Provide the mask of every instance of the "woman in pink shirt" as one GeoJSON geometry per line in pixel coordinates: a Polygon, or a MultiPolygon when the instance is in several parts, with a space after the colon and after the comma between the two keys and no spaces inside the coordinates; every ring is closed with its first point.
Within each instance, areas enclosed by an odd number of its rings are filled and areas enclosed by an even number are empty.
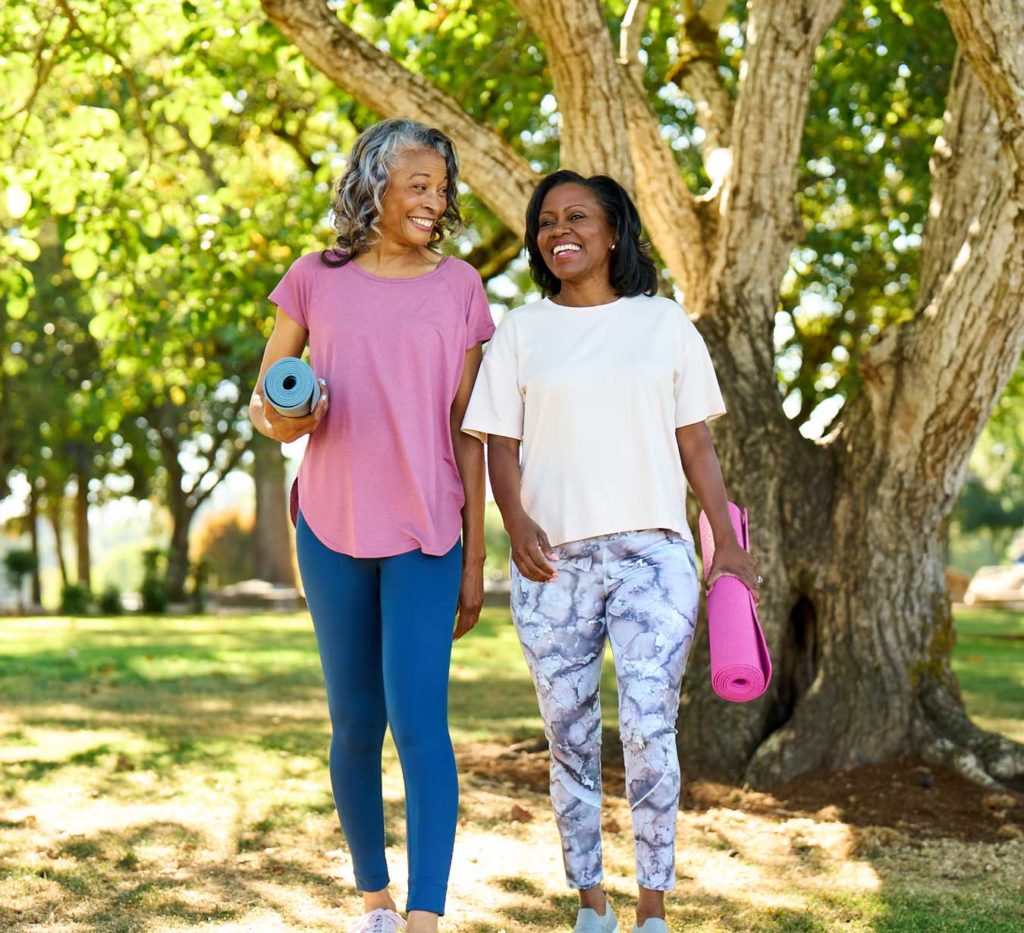
{"type": "Polygon", "coordinates": [[[389,725],[401,760],[405,782],[409,870],[408,931],[434,932],[444,907],[457,815],[457,774],[447,723],[447,692],[452,636],[459,637],[477,622],[482,602],[484,482],[482,444],[459,430],[481,359],[481,345],[495,330],[479,275],[466,262],[437,253],[436,246],[460,224],[456,156],[451,141],[441,132],[409,120],[387,120],[360,135],[331,204],[337,238],[335,248],[299,257],[269,296],[279,309],[249,410],[256,430],[281,443],[310,435],[298,476],[297,547],[300,570],[320,649],[333,732],[330,755],[332,788],[365,910],[351,932],[387,933],[406,928],[388,889],[381,782],[381,748],[389,725]],[[267,368],[283,356],[300,356],[308,340],[311,366],[323,385],[320,402],[306,418],[283,418],[262,401],[262,384],[267,368]]]}

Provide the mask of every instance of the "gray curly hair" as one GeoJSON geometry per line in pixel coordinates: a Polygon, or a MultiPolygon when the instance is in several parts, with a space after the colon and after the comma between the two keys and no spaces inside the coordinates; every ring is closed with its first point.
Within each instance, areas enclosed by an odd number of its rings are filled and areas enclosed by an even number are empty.
{"type": "Polygon", "coordinates": [[[321,253],[321,258],[327,265],[340,266],[369,249],[380,237],[378,222],[382,212],[382,201],[390,180],[390,171],[399,152],[411,149],[424,149],[436,152],[445,160],[447,180],[447,204],[432,233],[428,246],[435,247],[448,235],[456,234],[462,226],[457,190],[458,166],[454,145],[443,132],[416,121],[405,119],[389,119],[378,123],[361,134],[353,146],[346,168],[336,185],[331,205],[332,225],[337,234],[334,247],[321,253]]]}

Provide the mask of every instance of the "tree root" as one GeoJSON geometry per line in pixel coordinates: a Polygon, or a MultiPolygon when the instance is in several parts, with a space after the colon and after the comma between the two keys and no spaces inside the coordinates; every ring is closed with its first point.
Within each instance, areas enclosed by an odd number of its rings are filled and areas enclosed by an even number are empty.
{"type": "Polygon", "coordinates": [[[921,750],[925,758],[930,763],[946,767],[973,782],[992,789],[1006,789],[1008,785],[1016,785],[1024,775],[1024,745],[982,729],[968,718],[959,699],[946,685],[933,681],[922,684],[920,697],[927,724],[927,733],[921,750]]]}

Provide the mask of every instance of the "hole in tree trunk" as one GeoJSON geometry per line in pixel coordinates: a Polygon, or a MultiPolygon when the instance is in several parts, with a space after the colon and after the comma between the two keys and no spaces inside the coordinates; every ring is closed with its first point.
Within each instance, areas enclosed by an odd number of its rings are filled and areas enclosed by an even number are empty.
{"type": "Polygon", "coordinates": [[[774,731],[782,726],[790,719],[799,700],[808,689],[815,678],[817,662],[817,613],[813,603],[806,595],[800,595],[790,613],[790,623],[777,657],[773,657],[774,675],[778,683],[776,699],[768,714],[768,731],[774,731]]]}

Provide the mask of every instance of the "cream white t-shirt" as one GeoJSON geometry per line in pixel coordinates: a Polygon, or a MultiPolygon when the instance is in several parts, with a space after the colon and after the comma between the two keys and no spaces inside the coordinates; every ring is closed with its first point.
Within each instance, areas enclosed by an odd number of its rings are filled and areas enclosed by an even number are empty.
{"type": "Polygon", "coordinates": [[[636,296],[597,306],[566,308],[546,298],[511,311],[501,322],[487,348],[461,429],[484,441],[489,433],[521,440],[522,500],[525,510],[545,531],[552,545],[618,532],[658,528],[673,530],[692,541],[685,510],[687,485],[675,437],[675,428],[708,420],[726,412],[710,357],[699,332],[677,303],[663,297],[636,296]]]}

